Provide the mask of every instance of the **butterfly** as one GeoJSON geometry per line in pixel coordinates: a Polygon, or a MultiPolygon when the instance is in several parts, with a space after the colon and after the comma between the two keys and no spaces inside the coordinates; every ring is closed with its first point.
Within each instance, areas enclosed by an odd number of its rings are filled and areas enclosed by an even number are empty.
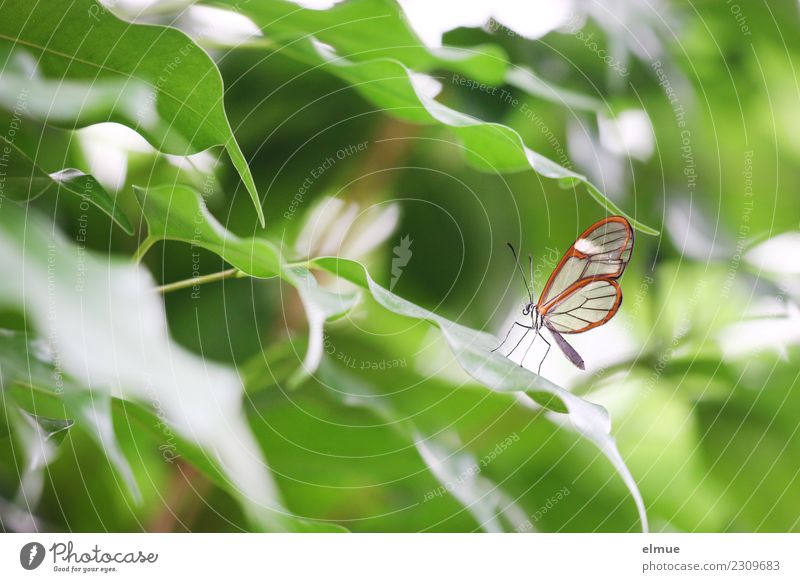
{"type": "MultiPolygon", "coordinates": [[[[506,343],[511,332],[518,326],[525,329],[523,336],[506,356],[510,356],[521,344],[531,331],[536,335],[520,361],[521,367],[536,337],[540,337],[547,345],[547,349],[538,369],[538,373],[552,346],[541,333],[541,328],[547,328],[564,355],[578,368],[585,369],[584,361],[574,348],[565,340],[562,334],[581,333],[607,323],[617,312],[622,302],[622,291],[617,281],[622,275],[631,258],[634,240],[634,232],[629,222],[623,216],[610,216],[595,223],[583,232],[566,252],[551,274],[544,287],[538,301],[534,304],[533,295],[513,246],[508,243],[526,287],[529,299],[522,311],[523,316],[530,317],[530,324],[515,322],[499,346],[492,351],[496,351],[506,343]]],[[[529,254],[531,286],[533,283],[533,260],[529,254]]]]}

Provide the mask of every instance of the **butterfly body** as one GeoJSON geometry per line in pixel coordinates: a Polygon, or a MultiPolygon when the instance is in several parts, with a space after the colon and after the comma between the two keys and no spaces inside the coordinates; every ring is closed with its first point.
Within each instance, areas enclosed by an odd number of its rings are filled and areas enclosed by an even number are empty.
{"type": "MultiPolygon", "coordinates": [[[[526,303],[522,311],[524,317],[531,317],[531,326],[515,322],[515,326],[526,328],[526,332],[509,355],[519,346],[528,333],[532,331],[548,345],[545,359],[551,346],[540,332],[543,327],[548,330],[565,356],[580,369],[585,369],[584,361],[561,334],[581,333],[607,323],[617,312],[622,302],[622,291],[617,281],[622,275],[631,257],[634,239],[633,231],[627,220],[620,216],[611,216],[597,222],[583,232],[566,252],[548,279],[537,302],[534,303],[531,289],[525,281],[530,301],[526,303]]],[[[525,276],[513,247],[509,244],[524,280],[525,276]]],[[[522,358],[521,365],[530,349],[530,345],[522,358]]],[[[532,280],[532,259],[529,255],[530,266],[532,280]]]]}

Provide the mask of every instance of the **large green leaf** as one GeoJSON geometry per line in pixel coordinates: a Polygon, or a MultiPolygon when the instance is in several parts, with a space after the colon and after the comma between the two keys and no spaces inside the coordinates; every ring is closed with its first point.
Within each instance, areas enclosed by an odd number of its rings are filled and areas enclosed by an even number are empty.
{"type": "MultiPolygon", "coordinates": [[[[132,497],[139,502],[142,498],[129,463],[122,453],[112,429],[110,396],[106,393],[100,392],[92,393],[75,382],[60,370],[55,359],[55,355],[45,341],[29,341],[25,334],[3,330],[0,334],[0,386],[20,385],[30,390],[38,390],[60,396],[64,413],[72,416],[74,420],[56,420],[54,424],[41,426],[48,430],[55,428],[63,430],[72,426],[76,421],[92,438],[121,477],[132,497]]],[[[38,412],[35,398],[29,398],[26,403],[33,411],[30,415],[37,419],[42,418],[38,412]]]]}
{"type": "Polygon", "coordinates": [[[231,8],[249,17],[261,27],[269,46],[291,47],[312,36],[320,41],[334,46],[341,54],[358,61],[388,58],[395,59],[418,71],[444,68],[461,72],[484,83],[502,84],[508,65],[507,56],[498,46],[486,45],[470,48],[443,47],[436,49],[426,47],[409,25],[399,5],[393,0],[350,0],[338,3],[325,11],[301,7],[287,0],[271,0],[267,2],[242,2],[235,0],[211,0],[212,3],[231,8]]]}
{"type": "Polygon", "coordinates": [[[0,148],[7,161],[7,168],[4,178],[4,187],[3,192],[9,199],[21,202],[27,202],[36,198],[49,190],[55,190],[57,194],[61,192],[77,197],[96,206],[110,217],[127,233],[133,234],[133,227],[114,199],[105,190],[94,177],[75,169],[66,169],[50,174],[41,169],[21,150],[10,141],[0,136],[0,148]]]}
{"type": "MultiPolygon", "coordinates": [[[[629,372],[624,378],[608,373],[605,381],[595,378],[595,389],[590,396],[607,406],[619,427],[615,434],[620,449],[632,471],[637,477],[638,484],[648,501],[648,508],[652,521],[659,520],[661,529],[667,531],[720,531],[732,506],[723,497],[722,481],[707,478],[708,467],[702,458],[702,431],[698,424],[696,402],[685,397],[689,389],[685,385],[692,382],[691,376],[663,376],[659,383],[652,383],[652,367],[628,365],[629,372]]],[[[713,383],[713,374],[697,378],[704,384],[713,383]]]]}
{"type": "MultiPolygon", "coordinates": [[[[418,72],[427,69],[425,59],[403,58],[407,47],[417,48],[409,54],[425,54],[417,39],[404,41],[396,40],[363,42],[353,39],[355,33],[351,26],[365,26],[380,30],[399,18],[397,11],[387,13],[387,2],[369,0],[347,2],[325,11],[287,10],[284,2],[249,4],[242,6],[243,12],[261,26],[266,36],[280,46],[280,51],[288,56],[329,71],[346,81],[384,112],[411,123],[444,126],[460,139],[465,156],[476,168],[489,172],[516,172],[530,169],[547,178],[554,179],[565,189],[582,183],[592,198],[610,213],[623,215],[641,232],[654,235],[659,233],[622,210],[583,175],[562,166],[526,146],[518,132],[503,124],[486,122],[453,109],[437,101],[431,89],[431,79],[418,72]],[[308,17],[292,25],[291,33],[282,28],[282,22],[292,21],[295,12],[308,17]],[[380,19],[381,27],[375,26],[374,19],[380,19]]],[[[515,83],[540,95],[550,95],[555,90],[544,87],[538,78],[519,70],[511,75],[515,83]]],[[[597,102],[569,94],[568,100],[584,109],[595,109],[597,102]]],[[[502,70],[504,80],[506,67],[503,63],[502,70]]],[[[444,65],[453,68],[449,62],[444,65]]]]}
{"type": "MultiPolygon", "coordinates": [[[[76,247],[39,216],[9,204],[0,215],[0,262],[13,276],[0,278],[0,305],[24,312],[27,323],[39,334],[61,373],[71,377],[76,385],[106,397],[113,395],[147,406],[176,433],[191,442],[221,466],[248,518],[259,529],[282,531],[304,529],[308,526],[285,510],[264,458],[247,424],[241,402],[243,387],[234,370],[198,357],[175,343],[169,338],[162,302],[147,271],[128,261],[95,254],[76,247]],[[76,276],[94,284],[75,285],[76,276]]],[[[65,382],[62,390],[71,392],[73,383],[65,382]]],[[[108,429],[106,421],[100,418],[99,429],[108,429]]],[[[108,430],[99,433],[111,438],[108,430]]]]}
{"type": "Polygon", "coordinates": [[[358,406],[368,409],[396,431],[415,448],[429,470],[440,483],[440,488],[429,495],[439,495],[445,491],[455,497],[485,531],[498,532],[519,530],[526,521],[527,514],[501,486],[480,473],[478,460],[460,442],[457,432],[453,429],[440,431],[434,434],[428,433],[416,424],[412,418],[407,418],[376,390],[374,386],[350,373],[343,367],[327,357],[320,366],[319,381],[329,388],[329,393],[348,406],[358,406]]]}
{"type": "Polygon", "coordinates": [[[490,334],[465,327],[403,299],[377,284],[359,262],[338,258],[319,258],[310,262],[311,266],[323,269],[367,290],[379,304],[390,311],[405,316],[430,322],[440,329],[462,369],[484,386],[496,391],[513,392],[524,392],[542,406],[557,412],[566,412],[573,428],[593,442],[612,463],[631,492],[639,512],[643,530],[647,531],[647,519],[643,501],[636,485],[610,434],[611,424],[607,411],[602,407],[578,397],[540,376],[516,364],[501,354],[492,351],[498,340],[490,334]]]}
{"type": "MultiPolygon", "coordinates": [[[[141,498],[131,466],[123,454],[113,427],[113,422],[129,426],[159,439],[165,439],[164,419],[148,406],[112,398],[106,393],[89,391],[80,387],[73,379],[55,368],[45,342],[41,340],[30,340],[23,334],[1,330],[0,335],[0,383],[11,397],[2,399],[6,407],[11,404],[12,419],[23,421],[33,448],[27,455],[41,465],[41,454],[36,454],[43,446],[41,439],[48,442],[44,447],[50,447],[50,443],[58,443],[68,430],[76,426],[88,432],[113,465],[135,499],[141,498]],[[25,409],[62,410],[75,414],[75,420],[46,417],[25,412],[25,409]],[[24,407],[20,414],[15,413],[15,403],[24,407]],[[29,427],[36,428],[31,420],[40,428],[32,432],[29,427]]],[[[235,498],[241,493],[215,457],[193,440],[178,434],[168,434],[174,442],[174,450],[217,485],[235,498]]],[[[293,523],[298,531],[342,531],[334,526],[297,520],[293,523]]]]}
{"type": "Polygon", "coordinates": [[[44,470],[58,457],[61,450],[60,444],[67,432],[73,424],[71,420],[45,417],[29,413],[17,408],[11,408],[6,404],[3,408],[12,427],[15,439],[12,444],[12,450],[15,450],[14,456],[24,459],[24,464],[18,461],[16,466],[19,474],[19,486],[16,497],[17,505],[34,506],[39,503],[44,487],[44,470]]]}
{"type": "Polygon", "coordinates": [[[0,73],[0,106],[54,125],[71,128],[107,121],[119,122],[136,130],[162,152],[179,155],[188,155],[219,145],[224,146],[252,198],[262,224],[264,220],[259,198],[249,167],[233,135],[224,109],[222,80],[216,65],[205,52],[183,33],[173,28],[126,23],[92,0],[72,0],[68,3],[52,0],[40,0],[36,2],[5,2],[0,5],[0,50],[17,63],[11,67],[8,61],[0,73]]]}
{"type": "Polygon", "coordinates": [[[557,180],[560,186],[567,188],[583,183],[592,198],[609,212],[625,216],[637,230],[654,236],[658,231],[644,224],[625,212],[609,199],[583,175],[562,166],[526,146],[517,131],[503,124],[486,122],[451,108],[437,101],[429,89],[429,83],[399,62],[387,59],[364,62],[353,62],[338,56],[323,45],[315,43],[311,49],[320,56],[327,67],[335,69],[339,76],[351,83],[364,95],[388,113],[409,122],[428,125],[443,125],[460,139],[465,156],[478,169],[489,172],[514,172],[531,169],[544,177],[557,180]]]}
{"type": "MultiPolygon", "coordinates": [[[[516,393],[489,391],[448,365],[445,342],[433,340],[425,323],[405,320],[371,301],[360,309],[372,322],[367,329],[342,326],[327,331],[325,356],[318,372],[297,391],[285,391],[287,378],[297,364],[297,338],[279,341],[247,362],[248,394],[254,410],[250,421],[281,478],[281,486],[294,510],[323,519],[346,520],[357,531],[473,531],[480,528],[527,531],[627,531],[638,528],[637,514],[624,484],[610,464],[603,462],[591,441],[570,430],[563,415],[549,415],[516,393]],[[570,496],[544,515],[536,513],[552,495],[566,486],[570,496]],[[441,371],[436,373],[422,369],[423,359],[441,371]],[[369,363],[398,362],[383,369],[369,363]],[[424,345],[420,358],[407,357],[424,345]],[[524,520],[512,503],[530,517],[524,520]]],[[[652,498],[648,498],[648,514],[660,528],[664,516],[653,515],[652,498]]]]}
{"type": "Polygon", "coordinates": [[[135,188],[148,226],[148,236],[143,243],[139,256],[157,240],[175,240],[198,246],[213,252],[232,265],[242,274],[257,278],[279,277],[297,289],[307,315],[309,326],[309,344],[305,360],[289,384],[295,386],[318,367],[323,349],[323,325],[326,320],[340,315],[348,311],[358,298],[352,293],[333,293],[319,286],[313,276],[304,266],[287,267],[275,246],[267,240],[253,237],[240,238],[226,230],[208,211],[199,193],[187,186],[176,185],[147,189],[135,188]]]}
{"type": "Polygon", "coordinates": [[[33,507],[39,502],[44,486],[44,471],[61,453],[60,444],[75,423],[72,419],[59,417],[60,412],[35,408],[26,410],[15,404],[10,389],[26,375],[42,377],[46,368],[35,361],[29,366],[24,359],[27,349],[21,334],[0,329],[0,416],[0,441],[9,445],[14,459],[15,476],[18,483],[16,501],[17,507],[33,507]]]}

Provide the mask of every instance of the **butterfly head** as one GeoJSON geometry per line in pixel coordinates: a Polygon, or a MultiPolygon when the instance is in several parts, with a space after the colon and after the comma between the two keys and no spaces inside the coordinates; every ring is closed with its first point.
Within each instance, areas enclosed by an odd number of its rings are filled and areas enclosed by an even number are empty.
{"type": "Polygon", "coordinates": [[[541,326],[543,322],[540,314],[537,305],[531,301],[523,307],[522,312],[523,316],[530,317],[533,328],[538,330],[541,326]]]}

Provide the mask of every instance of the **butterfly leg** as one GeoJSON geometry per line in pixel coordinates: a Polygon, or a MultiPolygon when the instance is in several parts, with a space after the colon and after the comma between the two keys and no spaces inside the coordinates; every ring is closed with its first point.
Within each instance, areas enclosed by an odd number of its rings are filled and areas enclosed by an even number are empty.
{"type": "Polygon", "coordinates": [[[524,362],[530,350],[535,342],[536,336],[541,335],[537,332],[535,332],[533,340],[531,342],[525,351],[524,355],[520,361],[520,367],[523,367],[524,362]]]}
{"type": "Polygon", "coordinates": [[[506,353],[506,357],[510,357],[513,352],[516,351],[527,336],[529,332],[534,328],[520,324],[518,324],[522,327],[526,328],[525,332],[517,343],[512,350],[506,353]]]}
{"type": "MultiPolygon", "coordinates": [[[[509,337],[511,332],[515,329],[515,326],[519,326],[527,329],[528,330],[532,329],[532,327],[522,324],[518,322],[514,322],[514,323],[508,331],[505,337],[501,343],[495,348],[490,352],[494,352],[496,351],[505,344],[509,337]]],[[[526,333],[527,335],[527,330],[526,333]]]]}
{"type": "Polygon", "coordinates": [[[542,334],[537,331],[537,335],[542,338],[543,341],[547,344],[547,348],[544,356],[540,362],[537,373],[541,376],[541,369],[542,365],[546,358],[550,350],[551,346],[551,344],[546,340],[542,334]]]}

